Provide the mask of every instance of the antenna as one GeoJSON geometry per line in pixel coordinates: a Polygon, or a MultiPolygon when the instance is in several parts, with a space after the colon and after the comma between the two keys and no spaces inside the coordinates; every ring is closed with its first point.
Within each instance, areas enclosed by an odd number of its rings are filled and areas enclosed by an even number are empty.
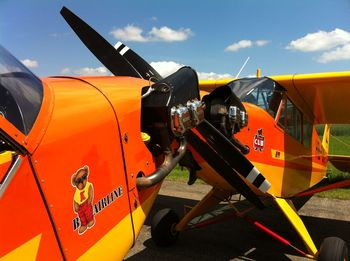
{"type": "Polygon", "coordinates": [[[238,78],[240,74],[246,65],[250,58],[251,57],[247,57],[247,58],[244,63],[235,77],[236,78],[238,78]]]}

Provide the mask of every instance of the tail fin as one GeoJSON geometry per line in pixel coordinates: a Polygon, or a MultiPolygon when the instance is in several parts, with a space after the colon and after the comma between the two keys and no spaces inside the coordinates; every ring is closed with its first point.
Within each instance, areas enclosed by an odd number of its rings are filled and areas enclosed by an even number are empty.
{"type": "Polygon", "coordinates": [[[326,124],[324,130],[322,142],[322,146],[326,154],[328,154],[329,150],[330,134],[331,124],[326,124]]]}

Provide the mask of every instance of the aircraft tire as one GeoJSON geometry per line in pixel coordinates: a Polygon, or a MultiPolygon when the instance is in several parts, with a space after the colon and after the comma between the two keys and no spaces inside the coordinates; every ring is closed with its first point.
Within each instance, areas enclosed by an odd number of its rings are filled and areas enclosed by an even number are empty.
{"type": "Polygon", "coordinates": [[[324,239],[321,245],[318,256],[317,260],[320,261],[349,261],[348,250],[346,243],[342,239],[335,237],[329,237],[324,239]]]}
{"type": "Polygon", "coordinates": [[[153,218],[151,224],[151,234],[152,238],[158,247],[159,246],[164,247],[172,244],[175,243],[178,238],[179,234],[179,232],[175,230],[175,225],[179,222],[179,218],[175,212],[171,209],[169,208],[159,210],[153,218]]]}

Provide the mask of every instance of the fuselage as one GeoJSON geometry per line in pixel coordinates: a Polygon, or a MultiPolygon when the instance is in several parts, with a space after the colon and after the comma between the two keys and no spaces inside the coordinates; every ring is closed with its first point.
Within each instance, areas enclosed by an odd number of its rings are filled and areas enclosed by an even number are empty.
{"type": "Polygon", "coordinates": [[[6,133],[12,141],[23,148],[25,154],[16,156],[21,160],[18,168],[1,199],[0,209],[3,214],[1,220],[0,256],[15,257],[24,253],[29,245],[33,259],[51,260],[65,258],[70,260],[95,257],[97,253],[103,259],[121,260],[134,243],[157,194],[160,184],[140,191],[136,188],[136,177],[141,171],[146,174],[151,173],[156,169],[156,164],[151,154],[141,138],[141,90],[148,82],[138,79],[126,77],[94,77],[90,78],[42,78],[43,95],[39,112],[31,129],[28,134],[23,134],[4,118],[0,117],[2,133],[6,133]],[[84,199],[90,195],[82,193],[73,177],[81,168],[88,168],[89,172],[86,178],[93,191],[91,202],[93,222],[82,223],[80,210],[75,209],[75,205],[83,205],[84,199]]]}
{"type": "MultiPolygon", "coordinates": [[[[273,80],[267,78],[248,79],[236,80],[230,83],[225,83],[238,97],[243,103],[245,109],[248,115],[248,125],[233,136],[241,142],[241,143],[248,146],[250,151],[246,156],[261,173],[271,184],[268,193],[278,197],[290,197],[311,187],[318,183],[326,176],[327,168],[327,148],[324,147],[313,123],[313,118],[309,114],[305,114],[291,99],[283,87],[273,80]]],[[[229,185],[210,168],[206,162],[201,161],[203,171],[199,171],[198,176],[214,186],[219,186],[228,189],[236,190],[229,185]]],[[[202,91],[202,98],[210,93],[202,91]]],[[[221,86],[215,86],[217,89],[221,86]]]]}

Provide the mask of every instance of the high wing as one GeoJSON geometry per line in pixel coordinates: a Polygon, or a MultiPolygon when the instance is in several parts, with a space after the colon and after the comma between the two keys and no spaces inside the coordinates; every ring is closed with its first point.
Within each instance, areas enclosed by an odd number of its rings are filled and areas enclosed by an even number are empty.
{"type": "MultiPolygon", "coordinates": [[[[288,75],[268,76],[277,82],[286,89],[288,95],[293,101],[304,113],[308,115],[310,119],[314,119],[314,124],[350,124],[350,117],[345,113],[350,111],[350,103],[346,101],[346,97],[350,97],[350,71],[343,72],[334,72],[310,74],[300,74],[288,75]]],[[[200,89],[209,92],[220,86],[227,84],[236,79],[232,78],[227,79],[215,80],[204,80],[200,81],[200,89]]]]}
{"type": "Polygon", "coordinates": [[[272,76],[270,78],[276,81],[285,88],[289,96],[298,107],[312,119],[314,119],[314,124],[350,124],[350,118],[347,113],[350,111],[350,104],[347,100],[347,97],[350,97],[350,71],[345,72],[336,72],[312,74],[300,74],[281,76],[272,76]]]}

